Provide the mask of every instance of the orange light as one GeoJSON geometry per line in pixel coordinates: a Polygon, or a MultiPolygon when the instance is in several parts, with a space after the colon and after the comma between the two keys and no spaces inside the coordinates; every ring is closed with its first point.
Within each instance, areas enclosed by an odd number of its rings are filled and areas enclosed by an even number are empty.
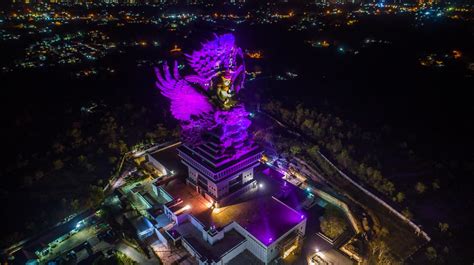
{"type": "Polygon", "coordinates": [[[452,51],[454,59],[458,59],[462,57],[462,53],[461,52],[457,50],[454,50],[452,51]]]}
{"type": "Polygon", "coordinates": [[[180,52],[183,50],[176,45],[174,45],[174,48],[169,51],[173,53],[174,52],[180,52]]]}
{"type": "Polygon", "coordinates": [[[249,58],[255,59],[259,59],[263,58],[263,56],[261,52],[262,51],[259,51],[255,52],[248,52],[247,55],[249,58]]]}

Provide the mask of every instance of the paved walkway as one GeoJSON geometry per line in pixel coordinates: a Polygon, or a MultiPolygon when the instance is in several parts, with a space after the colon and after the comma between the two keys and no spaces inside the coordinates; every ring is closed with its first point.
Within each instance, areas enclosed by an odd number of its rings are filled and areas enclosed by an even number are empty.
{"type": "Polygon", "coordinates": [[[198,264],[194,257],[191,256],[184,248],[178,249],[174,248],[170,249],[165,245],[158,240],[151,245],[151,246],[153,250],[160,258],[164,265],[165,264],[173,264],[173,262],[176,262],[181,265],[193,265],[198,264]]]}
{"type": "Polygon", "coordinates": [[[139,264],[152,265],[160,264],[159,260],[153,255],[151,254],[149,259],[145,254],[144,254],[140,252],[128,245],[122,242],[121,242],[116,246],[117,250],[122,252],[133,260],[139,263],[139,264]]]}

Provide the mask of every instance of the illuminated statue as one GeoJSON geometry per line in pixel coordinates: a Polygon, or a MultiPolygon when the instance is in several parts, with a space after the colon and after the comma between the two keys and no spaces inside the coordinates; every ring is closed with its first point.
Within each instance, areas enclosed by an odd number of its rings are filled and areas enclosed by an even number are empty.
{"type": "Polygon", "coordinates": [[[215,35],[215,39],[202,44],[202,48],[187,55],[188,64],[196,74],[181,76],[178,70],[178,66],[176,60],[171,72],[167,63],[163,64],[163,71],[156,67],[157,85],[163,95],[171,100],[171,111],[174,117],[180,121],[184,140],[189,144],[199,144],[204,137],[213,136],[218,138],[222,153],[235,158],[245,151],[245,147],[250,145],[247,130],[251,123],[248,118],[249,114],[241,103],[238,103],[236,96],[244,83],[245,75],[245,69],[242,50],[236,46],[234,36],[231,34],[215,35]]]}

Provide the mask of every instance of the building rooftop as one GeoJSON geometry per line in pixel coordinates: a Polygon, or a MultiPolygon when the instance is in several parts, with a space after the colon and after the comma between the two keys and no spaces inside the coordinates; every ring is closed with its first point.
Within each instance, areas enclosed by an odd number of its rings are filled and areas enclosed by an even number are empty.
{"type": "Polygon", "coordinates": [[[187,185],[185,179],[181,177],[179,177],[172,180],[161,186],[173,199],[173,201],[168,203],[169,205],[178,200],[181,200],[182,202],[172,207],[169,207],[171,211],[179,210],[187,205],[192,206],[187,211],[194,215],[200,213],[204,211],[210,211],[209,202],[192,188],[192,186],[187,185]]]}
{"type": "Polygon", "coordinates": [[[136,219],[133,220],[132,223],[135,227],[138,232],[141,233],[148,230],[153,228],[153,226],[151,222],[146,218],[142,216],[141,216],[136,219]]]}
{"type": "Polygon", "coordinates": [[[264,263],[248,250],[245,250],[239,254],[228,262],[227,264],[230,265],[239,265],[243,264],[252,265],[264,265],[264,263]]]}
{"type": "Polygon", "coordinates": [[[229,251],[245,241],[246,239],[235,230],[233,229],[225,233],[223,240],[220,240],[211,245],[207,241],[203,240],[201,232],[196,229],[190,222],[188,222],[178,226],[176,229],[191,246],[199,253],[204,256],[204,260],[208,260],[219,261],[223,255],[229,251]]]}
{"type": "Polygon", "coordinates": [[[298,208],[304,199],[304,192],[290,184],[285,185],[279,174],[275,171],[266,167],[262,167],[257,174],[257,181],[264,186],[252,190],[242,195],[238,200],[227,206],[214,209],[210,208],[210,203],[194,189],[190,186],[186,184],[185,179],[181,178],[173,179],[161,187],[174,198],[174,201],[183,200],[179,204],[173,207],[172,211],[178,211],[188,205],[191,207],[186,211],[191,214],[206,228],[214,226],[219,230],[234,221],[245,229],[263,244],[267,246],[280,237],[303,220],[305,216],[298,208]]]}
{"type": "Polygon", "coordinates": [[[300,213],[286,205],[274,197],[267,196],[233,204],[228,206],[213,210],[210,215],[201,214],[195,217],[207,225],[215,225],[217,228],[225,226],[233,221],[237,222],[241,226],[266,246],[270,245],[274,241],[275,241],[298,224],[305,218],[304,214],[300,213]]]}
{"type": "Polygon", "coordinates": [[[254,172],[254,177],[257,182],[263,186],[262,193],[273,196],[277,198],[292,208],[299,211],[303,210],[303,202],[308,199],[308,193],[295,186],[286,180],[283,179],[283,174],[268,166],[264,164],[262,164],[256,168],[254,172]]]}

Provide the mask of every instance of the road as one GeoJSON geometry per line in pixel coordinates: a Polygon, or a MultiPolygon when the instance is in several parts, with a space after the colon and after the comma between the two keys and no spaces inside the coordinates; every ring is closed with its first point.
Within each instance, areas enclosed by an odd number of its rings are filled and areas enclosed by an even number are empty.
{"type": "Polygon", "coordinates": [[[51,260],[67,252],[94,237],[102,230],[93,225],[85,227],[76,233],[72,235],[67,239],[59,243],[54,247],[50,248],[50,252],[45,256],[41,257],[40,264],[51,260]]]}

